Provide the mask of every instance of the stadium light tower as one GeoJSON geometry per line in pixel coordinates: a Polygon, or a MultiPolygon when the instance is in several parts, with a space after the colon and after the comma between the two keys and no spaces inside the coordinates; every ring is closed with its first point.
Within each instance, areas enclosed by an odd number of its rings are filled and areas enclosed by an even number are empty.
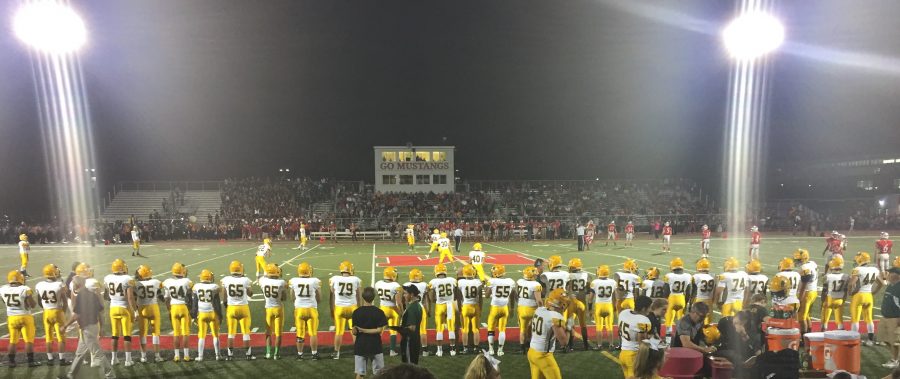
{"type": "Polygon", "coordinates": [[[65,0],[25,0],[13,16],[13,31],[18,39],[30,48],[36,91],[36,99],[42,132],[43,148],[46,157],[48,180],[52,187],[52,202],[58,213],[61,222],[82,225],[99,216],[94,173],[95,168],[91,128],[91,121],[82,71],[77,54],[87,43],[87,30],[84,20],[65,0]]]}
{"type": "MultiPolygon", "coordinates": [[[[785,39],[785,30],[781,22],[768,12],[770,2],[755,0],[741,0],[738,5],[738,16],[721,31],[723,44],[732,61],[729,88],[729,99],[727,112],[723,168],[725,209],[727,213],[726,224],[729,231],[740,235],[747,232],[751,225],[756,225],[756,211],[760,204],[761,191],[764,187],[762,174],[765,168],[764,144],[766,140],[770,58],[785,39]]],[[[729,250],[737,253],[743,250],[736,239],[730,239],[729,250]]]]}

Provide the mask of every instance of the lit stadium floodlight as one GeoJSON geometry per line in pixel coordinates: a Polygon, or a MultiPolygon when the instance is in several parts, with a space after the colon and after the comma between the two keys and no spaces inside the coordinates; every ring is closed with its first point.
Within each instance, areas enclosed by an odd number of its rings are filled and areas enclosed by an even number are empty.
{"type": "Polygon", "coordinates": [[[14,17],[14,32],[20,40],[39,51],[50,54],[62,54],[75,52],[85,44],[87,39],[87,32],[84,21],[70,6],[54,1],[33,1],[20,6],[14,17]]]}
{"type": "Polygon", "coordinates": [[[784,42],[785,31],[781,22],[771,15],[763,12],[756,11],[742,14],[727,25],[721,34],[726,48],[732,57],[739,60],[752,60],[776,50],[784,42]]]}

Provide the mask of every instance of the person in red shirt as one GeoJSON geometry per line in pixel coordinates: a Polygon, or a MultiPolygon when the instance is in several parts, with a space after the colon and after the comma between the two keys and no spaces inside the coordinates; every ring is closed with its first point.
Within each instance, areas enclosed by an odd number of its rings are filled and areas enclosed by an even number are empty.
{"type": "Polygon", "coordinates": [[[887,270],[891,268],[890,256],[892,252],[892,248],[893,242],[889,238],[889,234],[886,232],[881,232],[880,239],[875,241],[876,250],[878,255],[876,263],[884,276],[887,276],[887,270]]]}
{"type": "Polygon", "coordinates": [[[709,225],[704,224],[701,229],[701,253],[703,258],[707,258],[709,254],[711,231],[708,226],[709,225]]]}
{"type": "Polygon", "coordinates": [[[843,256],[843,242],[840,235],[837,231],[832,231],[831,236],[826,239],[826,246],[823,252],[823,256],[828,252],[827,260],[829,263],[834,256],[843,256]]]}
{"type": "Polygon", "coordinates": [[[634,230],[634,226],[632,221],[628,221],[624,229],[626,236],[625,246],[633,246],[634,230]]]}
{"type": "Polygon", "coordinates": [[[662,229],[663,240],[663,244],[662,251],[665,252],[671,252],[671,238],[673,233],[673,229],[670,225],[670,222],[666,221],[662,229]]]}
{"type": "Polygon", "coordinates": [[[759,260],[759,250],[761,238],[761,234],[758,230],[758,227],[754,225],[751,228],[751,236],[749,252],[749,261],[755,260],[759,260]]]}
{"type": "Polygon", "coordinates": [[[608,246],[610,240],[613,240],[614,246],[618,245],[616,243],[616,230],[615,221],[611,221],[608,225],[608,233],[606,243],[605,247],[606,246],[608,246]]]}

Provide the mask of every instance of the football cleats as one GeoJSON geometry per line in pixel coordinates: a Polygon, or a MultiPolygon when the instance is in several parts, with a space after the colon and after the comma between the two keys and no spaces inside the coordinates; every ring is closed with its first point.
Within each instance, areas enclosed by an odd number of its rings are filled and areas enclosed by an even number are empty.
{"type": "Polygon", "coordinates": [[[43,267],[42,272],[44,277],[49,280],[54,280],[59,278],[60,276],[59,268],[53,264],[48,264],[43,267]]]}
{"type": "Polygon", "coordinates": [[[561,257],[557,255],[553,255],[548,258],[548,265],[551,270],[555,269],[563,265],[561,257]]]}
{"type": "Polygon", "coordinates": [[[808,250],[804,249],[798,249],[793,252],[793,259],[802,263],[804,263],[808,262],[810,258],[808,250]]]}
{"type": "Polygon", "coordinates": [[[475,243],[473,246],[473,250],[480,251],[482,250],[482,244],[480,243],[475,243]]]}
{"type": "Polygon", "coordinates": [[[384,279],[395,281],[397,280],[398,276],[396,268],[392,267],[386,267],[383,272],[383,275],[384,279]]]}
{"type": "Polygon", "coordinates": [[[523,271],[523,278],[527,280],[534,280],[537,276],[537,268],[529,266],[530,267],[526,267],[523,271]]]}
{"type": "Polygon", "coordinates": [[[434,270],[435,276],[444,275],[446,276],[447,272],[448,272],[446,267],[444,264],[440,263],[438,265],[434,266],[434,270]]]}
{"type": "Polygon", "coordinates": [[[214,273],[207,269],[203,269],[199,275],[201,282],[206,283],[212,283],[214,280],[214,273]]]}
{"type": "Polygon", "coordinates": [[[550,292],[547,296],[545,303],[548,307],[552,308],[561,309],[567,309],[568,305],[569,298],[566,296],[565,291],[561,288],[557,288],[550,292]]]}
{"type": "Polygon", "coordinates": [[[242,263],[236,260],[229,263],[229,273],[233,275],[237,274],[238,275],[243,275],[244,273],[244,267],[242,263]]]}
{"type": "Polygon", "coordinates": [[[497,278],[499,278],[505,275],[506,271],[505,266],[501,264],[494,264],[491,269],[491,273],[492,277],[497,278]]]}
{"type": "Polygon", "coordinates": [[[654,280],[658,278],[660,274],[660,273],[659,269],[655,267],[651,267],[651,268],[647,270],[646,276],[648,280],[654,280]]]}
{"type": "Polygon", "coordinates": [[[112,262],[111,267],[111,272],[115,274],[122,274],[127,273],[128,269],[125,263],[122,259],[117,259],[112,262]]]}
{"type": "Polygon", "coordinates": [[[8,273],[7,278],[7,282],[10,284],[19,284],[21,285],[25,283],[25,279],[23,274],[21,272],[17,270],[13,270],[8,273]]]}
{"type": "Polygon", "coordinates": [[[608,265],[600,265],[597,269],[597,276],[603,278],[609,277],[610,273],[610,269],[608,265]]]}
{"type": "Polygon", "coordinates": [[[474,276],[476,275],[476,271],[473,265],[467,265],[462,267],[462,274],[464,278],[470,279],[475,277],[474,276]]]}
{"type": "Polygon", "coordinates": [[[793,260],[790,258],[784,257],[779,263],[778,267],[780,271],[785,271],[792,270],[794,266],[793,260]]]}
{"type": "Polygon", "coordinates": [[[187,274],[187,270],[185,266],[181,263],[179,262],[175,262],[177,263],[174,263],[171,269],[172,274],[177,277],[185,277],[187,274]]]}
{"type": "Polygon", "coordinates": [[[419,269],[417,268],[413,268],[409,273],[409,280],[412,282],[421,282],[424,280],[424,276],[423,272],[419,269]]]}
{"type": "Polygon", "coordinates": [[[747,263],[746,267],[745,267],[748,273],[751,274],[756,274],[760,273],[762,268],[761,266],[761,262],[758,260],[754,259],[747,263]]]}
{"type": "Polygon", "coordinates": [[[869,253],[861,251],[856,254],[855,258],[855,262],[859,265],[865,265],[871,262],[871,258],[869,254],[869,253]]]}
{"type": "Polygon", "coordinates": [[[301,277],[311,277],[313,273],[313,267],[307,262],[302,262],[298,267],[298,276],[301,277]]]}
{"type": "Polygon", "coordinates": [[[702,258],[696,262],[696,270],[699,271],[703,272],[707,272],[710,270],[711,264],[709,260],[705,258],[702,258]]]}
{"type": "Polygon", "coordinates": [[[670,261],[670,268],[671,270],[682,269],[684,268],[684,264],[681,258],[677,257],[670,261]]]}
{"type": "Polygon", "coordinates": [[[630,259],[626,259],[623,265],[623,268],[625,271],[634,273],[638,270],[638,266],[636,262],[634,260],[630,259]]]}
{"type": "Polygon", "coordinates": [[[266,265],[265,269],[265,273],[267,277],[272,278],[277,278],[281,276],[281,270],[277,265],[273,263],[270,263],[266,265]]]}
{"type": "Polygon", "coordinates": [[[568,263],[568,267],[570,271],[582,270],[583,268],[583,264],[581,259],[577,258],[572,258],[568,263]]]}
{"type": "Polygon", "coordinates": [[[137,269],[137,275],[136,275],[138,280],[147,280],[151,278],[152,278],[152,271],[150,267],[146,265],[140,265],[137,269]]]}

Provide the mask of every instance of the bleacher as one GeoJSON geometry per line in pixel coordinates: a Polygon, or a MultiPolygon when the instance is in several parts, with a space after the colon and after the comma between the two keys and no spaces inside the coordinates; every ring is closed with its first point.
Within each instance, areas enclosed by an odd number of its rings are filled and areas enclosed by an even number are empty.
{"type": "MultiPolygon", "coordinates": [[[[162,213],[162,201],[169,198],[170,191],[119,191],[103,212],[101,218],[108,221],[119,220],[126,221],[132,214],[139,219],[146,220],[149,214],[155,210],[162,213]]],[[[178,204],[177,213],[189,215],[195,215],[199,219],[205,219],[208,213],[214,215],[221,207],[221,192],[217,190],[189,191],[185,192],[183,205],[178,204]]]]}

